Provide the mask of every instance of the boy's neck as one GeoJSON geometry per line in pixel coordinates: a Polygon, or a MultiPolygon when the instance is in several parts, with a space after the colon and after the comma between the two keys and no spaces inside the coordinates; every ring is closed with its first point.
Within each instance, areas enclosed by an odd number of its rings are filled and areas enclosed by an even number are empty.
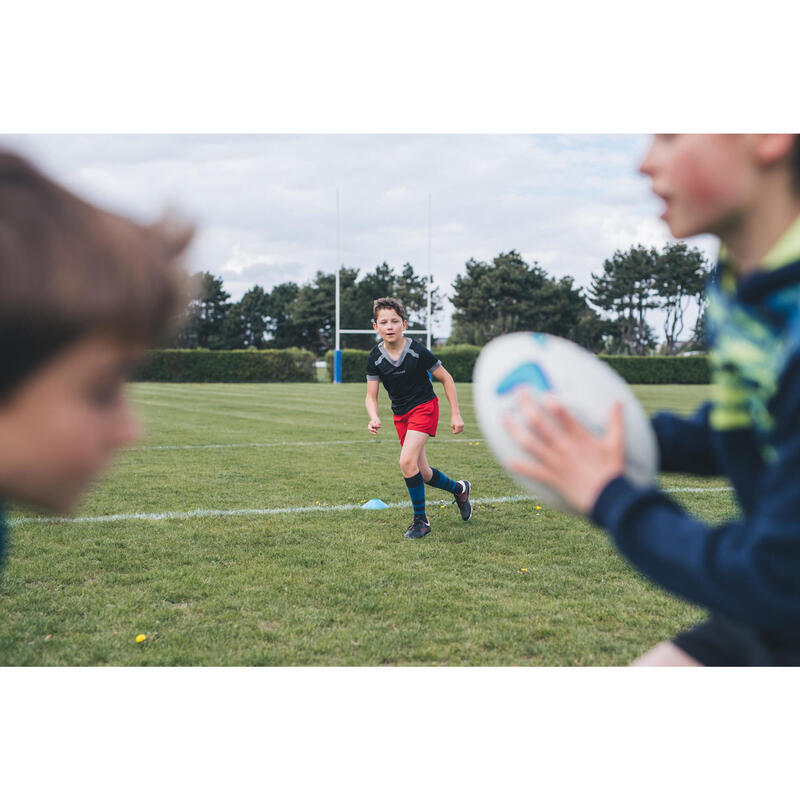
{"type": "Polygon", "coordinates": [[[394,343],[390,343],[382,339],[385,350],[391,355],[399,354],[404,348],[407,341],[405,337],[401,337],[394,343]]]}
{"type": "Polygon", "coordinates": [[[786,191],[767,191],[734,221],[727,230],[720,231],[719,236],[728,251],[731,269],[740,276],[745,276],[762,268],[762,261],[769,251],[800,215],[800,197],[790,189],[786,191]]]}

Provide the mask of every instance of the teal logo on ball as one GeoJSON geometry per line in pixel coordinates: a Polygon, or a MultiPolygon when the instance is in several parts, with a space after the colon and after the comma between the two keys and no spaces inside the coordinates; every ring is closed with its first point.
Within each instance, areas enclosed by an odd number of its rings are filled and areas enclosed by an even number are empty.
{"type": "Polygon", "coordinates": [[[528,386],[539,392],[548,392],[552,387],[544,372],[539,365],[534,362],[528,362],[516,368],[501,381],[497,388],[497,394],[502,395],[509,393],[519,386],[528,386]]]}

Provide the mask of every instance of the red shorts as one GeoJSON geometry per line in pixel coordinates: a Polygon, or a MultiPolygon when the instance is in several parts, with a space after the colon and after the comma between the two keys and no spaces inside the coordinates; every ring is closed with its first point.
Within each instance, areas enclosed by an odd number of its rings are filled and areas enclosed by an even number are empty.
{"type": "Polygon", "coordinates": [[[415,407],[404,415],[393,415],[393,420],[402,446],[408,430],[420,431],[435,437],[438,423],[439,411],[438,397],[415,407]]]}

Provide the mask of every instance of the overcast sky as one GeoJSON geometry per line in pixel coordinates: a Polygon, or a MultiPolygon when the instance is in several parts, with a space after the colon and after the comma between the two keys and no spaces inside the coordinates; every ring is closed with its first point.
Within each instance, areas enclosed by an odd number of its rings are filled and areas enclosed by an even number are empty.
{"type": "MultiPolygon", "coordinates": [[[[369,271],[384,260],[396,268],[408,261],[424,274],[428,257],[428,195],[432,205],[431,267],[442,294],[452,294],[451,283],[469,258],[488,260],[502,251],[517,249],[528,263],[536,261],[554,276],[572,275],[582,287],[613,252],[638,243],[659,246],[670,240],[666,227],[658,218],[660,204],[636,170],[650,137],[635,135],[463,135],[64,135],[0,136],[0,144],[26,154],[71,188],[105,206],[152,221],[168,206],[198,224],[199,232],[191,252],[190,267],[220,275],[234,301],[256,283],[267,289],[286,281],[306,282],[317,270],[334,271],[336,263],[336,189],[340,194],[341,260],[347,266],[369,271]]],[[[709,236],[689,241],[713,258],[717,246],[709,236]]],[[[450,303],[437,321],[437,336],[450,333],[450,303]]]]}

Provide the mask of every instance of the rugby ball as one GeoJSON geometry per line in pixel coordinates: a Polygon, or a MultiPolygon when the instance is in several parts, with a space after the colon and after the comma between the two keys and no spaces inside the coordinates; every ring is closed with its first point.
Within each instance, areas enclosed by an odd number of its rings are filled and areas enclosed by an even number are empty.
{"type": "MultiPolygon", "coordinates": [[[[572,342],[550,334],[521,332],[498,337],[487,344],[478,356],[473,375],[473,396],[478,422],[496,459],[504,467],[514,459],[532,459],[509,435],[502,420],[508,412],[520,418],[515,389],[527,387],[535,398],[547,393],[554,395],[586,428],[597,434],[603,433],[609,415],[616,402],[622,401],[626,450],[625,475],[638,485],[645,486],[654,483],[658,465],[657,441],[649,420],[627,383],[611,368],[589,352],[572,342]]],[[[573,510],[555,489],[509,471],[509,475],[528,492],[548,506],[568,511],[573,510]]]]}

